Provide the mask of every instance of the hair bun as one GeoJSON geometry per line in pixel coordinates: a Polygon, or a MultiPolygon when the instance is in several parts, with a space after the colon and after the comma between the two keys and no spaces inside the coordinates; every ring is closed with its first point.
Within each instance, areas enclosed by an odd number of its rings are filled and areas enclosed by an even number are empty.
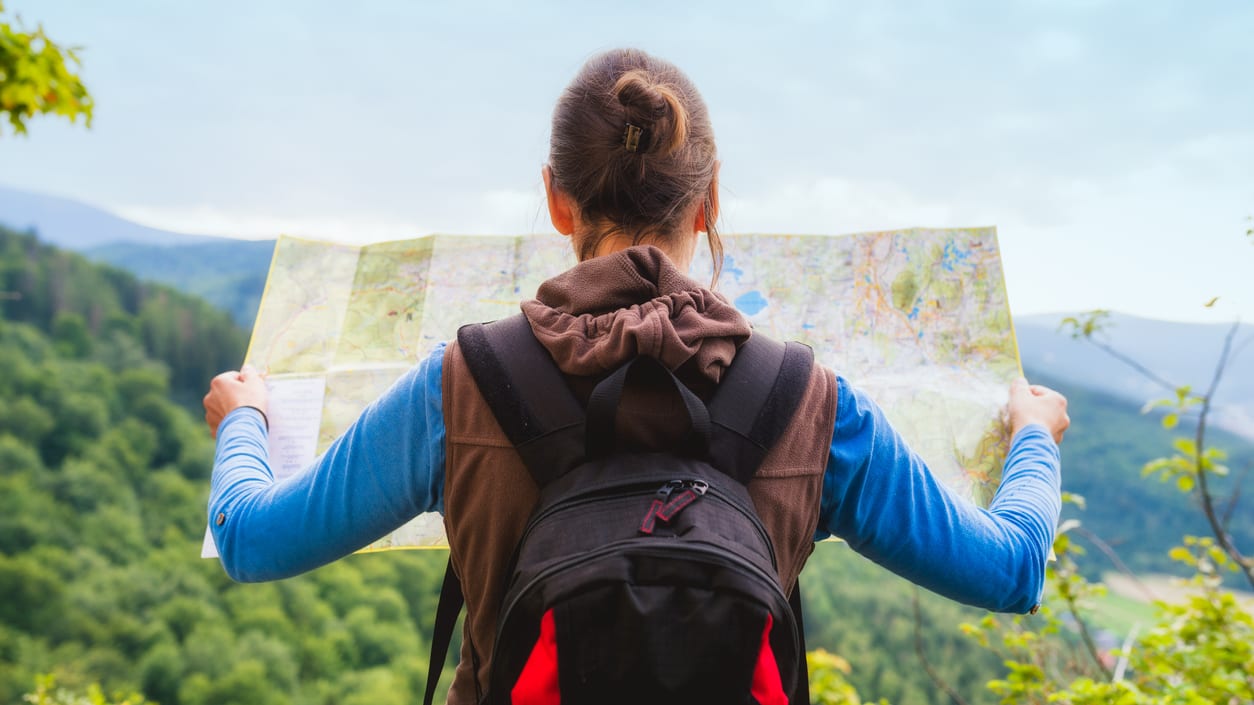
{"type": "Polygon", "coordinates": [[[675,89],[668,84],[651,82],[646,72],[639,69],[634,69],[623,73],[615,83],[612,92],[624,109],[625,121],[644,130],[640,140],[640,153],[655,154],[665,157],[675,152],[682,147],[687,138],[687,112],[675,89]]]}

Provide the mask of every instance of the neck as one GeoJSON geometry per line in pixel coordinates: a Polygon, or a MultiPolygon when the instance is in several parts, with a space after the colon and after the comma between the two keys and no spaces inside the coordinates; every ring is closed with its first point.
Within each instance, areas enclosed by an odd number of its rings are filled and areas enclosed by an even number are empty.
{"type": "Polygon", "coordinates": [[[653,238],[647,238],[639,243],[633,242],[633,237],[620,233],[614,233],[601,239],[593,256],[603,256],[624,250],[637,244],[646,245],[651,245],[662,251],[676,268],[685,274],[689,271],[694,255],[698,234],[694,232],[690,238],[669,238],[664,241],[653,238]]]}

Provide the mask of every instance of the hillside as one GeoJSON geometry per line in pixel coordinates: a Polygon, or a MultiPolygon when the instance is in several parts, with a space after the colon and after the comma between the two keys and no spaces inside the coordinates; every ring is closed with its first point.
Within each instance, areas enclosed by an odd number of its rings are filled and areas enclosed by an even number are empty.
{"type": "Polygon", "coordinates": [[[100,360],[118,369],[142,365],[158,365],[168,372],[171,391],[181,401],[191,405],[203,395],[205,382],[219,371],[240,365],[246,340],[245,334],[221,311],[200,300],[165,286],[141,282],[133,275],[118,269],[94,264],[79,255],[62,251],[40,242],[33,234],[24,234],[0,227],[0,312],[5,320],[27,323],[52,335],[63,349],[100,360]]]}
{"type": "Polygon", "coordinates": [[[258,241],[223,240],[174,245],[118,243],[89,248],[83,253],[92,259],[107,263],[130,272],[144,280],[162,283],[203,299],[228,312],[236,323],[246,330],[251,329],[261,298],[275,244],[273,240],[258,241]]]}
{"type": "Polygon", "coordinates": [[[406,703],[424,680],[425,626],[433,609],[445,557],[435,552],[353,558],[299,579],[261,586],[232,584],[216,563],[198,558],[213,447],[201,420],[171,399],[202,395],[209,375],[239,361],[245,336],[225,315],[198,300],[37,242],[33,237],[0,229],[0,371],[0,581],[0,702],[14,703],[33,688],[36,673],[55,673],[60,685],[81,691],[89,683],[136,690],[165,705],[329,703],[406,703]]]}
{"type": "MultiPolygon", "coordinates": [[[[1167,558],[1167,550],[1178,544],[1183,534],[1209,535],[1208,526],[1196,504],[1195,495],[1181,493],[1175,485],[1141,477],[1144,463],[1173,452],[1172,438],[1191,433],[1184,427],[1172,433],[1162,429],[1157,417],[1139,413],[1141,404],[1054,377],[1029,367],[1025,371],[1031,380],[1054,387],[1067,396],[1072,424],[1061,447],[1063,460],[1063,489],[1086,498],[1087,509],[1065,508],[1063,517],[1074,517],[1117,551],[1122,560],[1135,571],[1179,574],[1180,566],[1167,558]]],[[[1232,476],[1215,480],[1212,488],[1220,506],[1225,506],[1238,480],[1254,470],[1254,442],[1221,430],[1212,430],[1210,444],[1227,450],[1232,476]]],[[[1254,516],[1247,497],[1231,515],[1230,530],[1239,545],[1254,546],[1254,516]]],[[[1081,563],[1092,578],[1114,566],[1097,550],[1091,548],[1081,563]]]]}
{"type": "Polygon", "coordinates": [[[40,241],[87,255],[91,259],[110,264],[130,272],[144,280],[166,284],[187,293],[203,298],[229,313],[245,329],[251,328],[263,288],[274,243],[270,241],[248,241],[170,232],[141,225],[77,201],[0,186],[0,226],[10,230],[39,232],[40,241]]]}
{"type": "MultiPolygon", "coordinates": [[[[1196,390],[1205,390],[1210,383],[1225,337],[1231,329],[1231,323],[1214,324],[1182,323],[1151,320],[1116,313],[1109,316],[1107,328],[1097,336],[1100,341],[1131,357],[1173,385],[1190,385],[1196,390]]],[[[1140,404],[1148,400],[1169,395],[1168,391],[1088,341],[1072,339],[1068,332],[1059,331],[1059,324],[1066,314],[1017,317],[1015,322],[1023,364],[1057,379],[1097,389],[1140,404]]],[[[1216,397],[1216,421],[1254,442],[1254,325],[1241,324],[1234,340],[1234,353],[1216,397]]]]}

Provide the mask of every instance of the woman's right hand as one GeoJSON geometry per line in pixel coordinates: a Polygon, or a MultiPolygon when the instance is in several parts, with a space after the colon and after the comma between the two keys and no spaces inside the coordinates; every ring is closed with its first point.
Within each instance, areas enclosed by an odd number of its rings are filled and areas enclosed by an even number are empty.
{"type": "Polygon", "coordinates": [[[263,376],[254,368],[246,365],[239,371],[230,371],[219,374],[211,382],[209,391],[203,399],[206,421],[212,435],[216,438],[218,427],[225,416],[237,408],[247,406],[255,408],[266,415],[268,404],[268,393],[263,376]]]}
{"type": "Polygon", "coordinates": [[[1031,424],[1040,424],[1048,430],[1056,443],[1061,443],[1064,433],[1071,423],[1067,412],[1067,400],[1062,394],[1042,385],[1032,385],[1024,378],[1020,378],[1011,383],[1008,411],[1012,438],[1023,428],[1031,424]]]}

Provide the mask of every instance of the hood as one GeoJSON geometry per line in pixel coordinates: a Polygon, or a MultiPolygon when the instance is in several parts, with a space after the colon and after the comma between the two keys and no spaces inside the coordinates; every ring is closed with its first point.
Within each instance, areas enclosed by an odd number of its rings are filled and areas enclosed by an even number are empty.
{"type": "Polygon", "coordinates": [[[704,288],[678,270],[660,249],[650,246],[636,246],[608,255],[592,258],[540,285],[536,298],[520,306],[538,340],[545,346],[564,373],[581,376],[601,376],[639,355],[655,357],[689,384],[717,383],[739,347],[751,334],[750,324],[723,296],[704,288]]]}

